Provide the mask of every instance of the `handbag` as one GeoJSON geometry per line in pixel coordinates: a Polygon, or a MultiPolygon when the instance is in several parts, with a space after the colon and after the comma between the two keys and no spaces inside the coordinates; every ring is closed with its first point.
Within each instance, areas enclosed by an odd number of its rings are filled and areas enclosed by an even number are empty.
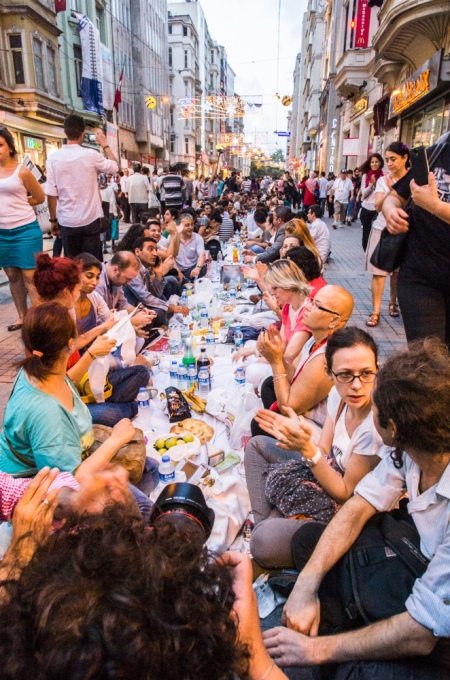
{"type": "MultiPolygon", "coordinates": [[[[408,232],[399,234],[391,234],[386,227],[382,231],[380,239],[370,258],[370,263],[374,266],[383,271],[391,273],[398,269],[402,261],[405,254],[408,232]]],[[[447,144],[444,142],[437,145],[429,159],[430,168],[438,159],[447,144]]],[[[405,211],[409,210],[413,199],[409,198],[405,206],[405,211]]]]}
{"type": "MultiPolygon", "coordinates": [[[[303,460],[293,459],[283,463],[276,463],[271,465],[266,478],[265,493],[267,500],[273,505],[286,517],[299,516],[306,519],[310,519],[328,523],[340,507],[321,486],[308,466],[303,460]]],[[[341,399],[336,414],[334,424],[339,420],[346,403],[341,399]]],[[[342,472],[334,463],[334,459],[329,458],[328,462],[335,470],[342,472]]]]}
{"type": "MultiPolygon", "coordinates": [[[[141,429],[135,427],[135,435],[132,440],[120,448],[111,460],[111,464],[119,465],[125,469],[128,473],[130,483],[136,485],[140,480],[143,473],[146,460],[146,447],[143,433],[141,429]]],[[[94,436],[94,442],[91,447],[82,453],[82,460],[84,460],[95,452],[112,433],[112,428],[107,426],[94,424],[93,428],[94,436]]]]}

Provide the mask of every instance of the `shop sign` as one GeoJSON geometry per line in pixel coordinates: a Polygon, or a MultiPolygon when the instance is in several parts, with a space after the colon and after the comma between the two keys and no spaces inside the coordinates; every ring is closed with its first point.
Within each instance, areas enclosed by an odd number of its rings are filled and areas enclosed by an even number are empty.
{"type": "Polygon", "coordinates": [[[360,115],[365,111],[368,109],[368,97],[360,97],[359,99],[355,101],[352,108],[351,119],[352,119],[360,115]]]}
{"type": "Polygon", "coordinates": [[[32,137],[24,136],[24,143],[26,148],[32,150],[39,151],[37,152],[42,152],[43,150],[43,140],[41,139],[34,138],[32,137]]]}
{"type": "Polygon", "coordinates": [[[393,91],[390,98],[389,113],[389,118],[393,118],[412,106],[414,104],[437,87],[439,75],[439,70],[442,52],[441,49],[419,69],[406,81],[397,89],[393,91]]]}
{"type": "Polygon", "coordinates": [[[369,0],[358,0],[355,34],[355,48],[367,48],[369,45],[369,33],[371,13],[371,8],[369,5],[369,0]]]}

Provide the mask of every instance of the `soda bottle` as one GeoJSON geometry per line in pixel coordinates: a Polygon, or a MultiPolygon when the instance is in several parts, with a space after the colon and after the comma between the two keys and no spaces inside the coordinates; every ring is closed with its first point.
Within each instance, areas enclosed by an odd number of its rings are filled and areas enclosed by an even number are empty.
{"type": "Polygon", "coordinates": [[[191,337],[186,337],[184,341],[184,353],[182,361],[183,365],[188,369],[190,365],[195,365],[195,358],[192,351],[192,342],[191,337]]]}
{"type": "Polygon", "coordinates": [[[162,485],[169,484],[175,482],[175,469],[169,455],[163,455],[161,461],[158,468],[159,476],[159,480],[162,485]]]}
{"type": "Polygon", "coordinates": [[[197,372],[199,373],[201,368],[206,367],[209,373],[210,369],[210,361],[206,353],[206,349],[207,348],[203,347],[201,349],[199,358],[197,360],[197,372]]]}
{"type": "Polygon", "coordinates": [[[239,262],[239,249],[237,245],[234,245],[232,251],[232,260],[233,264],[238,264],[239,262]]]}

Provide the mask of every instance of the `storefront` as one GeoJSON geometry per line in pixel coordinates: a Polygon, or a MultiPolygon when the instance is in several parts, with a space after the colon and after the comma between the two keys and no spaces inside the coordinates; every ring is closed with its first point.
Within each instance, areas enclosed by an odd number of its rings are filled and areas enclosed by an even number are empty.
{"type": "Polygon", "coordinates": [[[401,122],[400,139],[411,147],[420,145],[429,146],[435,143],[438,138],[450,129],[450,58],[443,58],[443,51],[439,50],[408,79],[392,92],[389,105],[389,118],[399,116],[401,122]]]}
{"type": "Polygon", "coordinates": [[[53,126],[33,119],[18,116],[4,111],[0,111],[0,124],[6,126],[13,135],[18,153],[19,160],[22,162],[26,154],[34,164],[44,170],[46,161],[49,155],[60,147],[66,137],[62,127],[53,126]]]}

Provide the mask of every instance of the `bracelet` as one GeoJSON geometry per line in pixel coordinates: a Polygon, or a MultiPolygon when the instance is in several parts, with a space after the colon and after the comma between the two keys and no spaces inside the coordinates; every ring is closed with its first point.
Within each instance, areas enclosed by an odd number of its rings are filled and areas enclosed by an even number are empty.
{"type": "Polygon", "coordinates": [[[287,373],[282,373],[273,377],[273,382],[274,382],[284,377],[287,377],[287,373]]]}
{"type": "Polygon", "coordinates": [[[52,223],[57,223],[58,219],[57,221],[57,218],[49,218],[49,222],[52,223]]]}
{"type": "Polygon", "coordinates": [[[102,146],[103,150],[110,149],[110,147],[111,146],[107,145],[103,147],[102,146]]]}
{"type": "Polygon", "coordinates": [[[91,349],[88,349],[86,350],[89,355],[92,359],[93,360],[97,359],[96,358],[95,355],[93,355],[91,351],[89,350],[91,349]]]}
{"type": "Polygon", "coordinates": [[[272,671],[275,666],[275,661],[272,661],[271,665],[265,673],[259,680],[265,680],[268,678],[272,671]]]}

